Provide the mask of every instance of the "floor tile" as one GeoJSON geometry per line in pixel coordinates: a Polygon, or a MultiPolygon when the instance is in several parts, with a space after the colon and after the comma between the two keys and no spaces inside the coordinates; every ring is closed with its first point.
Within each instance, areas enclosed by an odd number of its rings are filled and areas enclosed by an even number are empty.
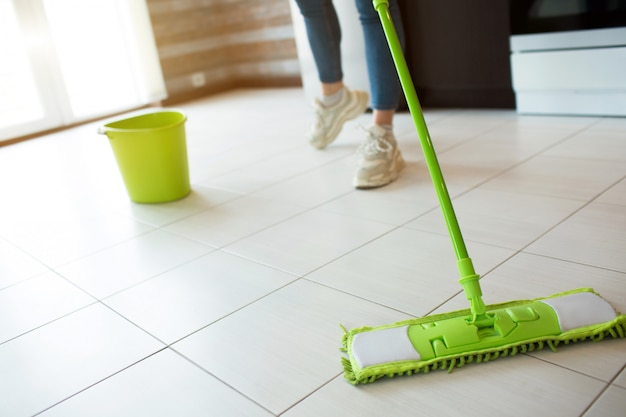
{"type": "Polygon", "coordinates": [[[585,130],[587,126],[575,124],[570,124],[567,119],[559,118],[554,119],[556,124],[533,122],[531,118],[517,116],[500,124],[490,124],[490,129],[477,137],[477,143],[494,146],[494,150],[499,149],[506,151],[509,155],[530,156],[534,156],[548,150],[585,130]]]}
{"type": "Polygon", "coordinates": [[[620,387],[625,388],[626,388],[626,368],[623,368],[619,376],[615,379],[614,384],[620,387]]]}
{"type": "MultiPolygon", "coordinates": [[[[530,254],[522,252],[510,258],[496,268],[491,271],[476,269],[482,276],[480,281],[483,291],[483,298],[487,304],[495,304],[515,300],[526,300],[550,296],[555,294],[580,288],[592,288],[599,293],[613,305],[615,309],[622,312],[626,311],[626,288],[623,284],[626,279],[625,273],[590,266],[539,255],[530,254]]],[[[460,296],[458,300],[450,300],[447,305],[447,310],[467,307],[467,301],[460,296]]],[[[479,255],[473,255],[474,262],[480,262],[479,255]]]]}
{"type": "MultiPolygon", "coordinates": [[[[413,316],[423,316],[435,308],[440,303],[461,291],[455,256],[451,242],[447,237],[435,235],[410,229],[398,229],[355,251],[309,274],[307,278],[355,295],[407,313],[413,316]]],[[[475,268],[479,271],[491,269],[513,254],[511,250],[479,244],[472,244],[473,255],[476,260],[475,268]]]]}
{"type": "Polygon", "coordinates": [[[610,386],[584,414],[584,417],[619,417],[623,416],[626,405],[626,389],[614,386],[610,386]]]}
{"type": "MultiPolygon", "coordinates": [[[[508,120],[513,126],[546,128],[551,129],[562,129],[574,133],[588,129],[603,120],[604,118],[593,117],[589,116],[576,116],[544,115],[539,115],[521,114],[513,112],[511,113],[517,116],[508,120]]],[[[486,116],[491,115],[488,112],[486,116]]],[[[477,112],[482,114],[482,111],[477,112]]]]}
{"type": "MultiPolygon", "coordinates": [[[[347,215],[358,218],[396,225],[402,225],[415,218],[431,210],[438,210],[439,204],[432,182],[426,168],[423,163],[408,163],[399,179],[393,183],[385,187],[369,190],[356,190],[335,199],[319,207],[322,210],[347,215]]],[[[448,188],[448,193],[452,196],[467,191],[467,187],[453,185],[448,188]]]]}
{"type": "Polygon", "coordinates": [[[489,417],[496,417],[508,415],[531,415],[539,417],[566,416],[579,416],[605,387],[602,382],[553,365],[520,355],[513,358],[506,358],[476,365],[470,365],[457,369],[451,374],[441,371],[433,371],[429,373],[378,381],[372,384],[354,387],[340,377],[335,379],[284,414],[285,417],[297,417],[345,414],[348,409],[350,415],[369,416],[391,415],[399,417],[421,415],[439,415],[464,417],[470,415],[489,417]]]}
{"type": "MultiPolygon", "coordinates": [[[[194,139],[192,132],[188,132],[190,177],[193,183],[202,183],[232,172],[263,161],[302,146],[306,144],[305,133],[300,137],[294,137],[293,132],[303,132],[307,130],[301,122],[297,127],[290,129],[290,122],[278,121],[272,125],[267,114],[261,113],[255,117],[261,118],[258,123],[266,128],[250,131],[256,121],[247,119],[245,124],[238,120],[228,121],[234,116],[232,111],[224,115],[224,120],[219,121],[228,125],[221,127],[217,126],[210,127],[208,132],[197,132],[194,139]],[[292,132],[288,135],[283,132],[292,132]]],[[[239,120],[242,115],[234,117],[239,120]]],[[[208,121],[204,120],[205,126],[208,121]]]]}
{"type": "Polygon", "coordinates": [[[575,370],[583,374],[597,378],[606,382],[610,382],[626,364],[626,340],[622,339],[614,339],[608,337],[600,342],[578,342],[567,346],[563,345],[559,346],[556,353],[548,349],[537,352],[533,352],[532,356],[545,360],[568,369],[575,370]]]}
{"type": "Polygon", "coordinates": [[[0,345],[0,371],[3,376],[0,380],[0,391],[4,392],[0,399],[0,414],[10,416],[29,416],[46,409],[93,384],[125,368],[163,348],[161,344],[102,305],[93,305],[4,344],[0,345]]]}
{"type": "Polygon", "coordinates": [[[348,152],[321,152],[312,148],[305,143],[294,150],[288,150],[269,157],[241,168],[210,179],[205,183],[211,186],[242,193],[251,193],[303,174],[339,159],[347,157],[348,152]]]}
{"type": "Polygon", "coordinates": [[[190,194],[181,200],[171,202],[155,204],[140,204],[132,203],[129,199],[125,198],[117,202],[117,204],[111,204],[111,208],[116,212],[122,213],[148,224],[157,227],[161,227],[199,213],[215,206],[240,197],[240,194],[222,190],[194,184],[190,194]]]}
{"type": "Polygon", "coordinates": [[[450,184],[457,183],[471,186],[475,186],[542,152],[550,146],[561,141],[568,132],[559,131],[556,136],[552,130],[542,130],[522,128],[516,129],[509,127],[502,127],[461,143],[447,150],[440,152],[438,156],[445,179],[450,184]]]}
{"type": "Polygon", "coordinates": [[[53,272],[48,272],[24,281],[0,291],[0,343],[4,342],[61,317],[94,302],[94,299],[53,272]]]}
{"type": "Polygon", "coordinates": [[[528,247],[525,251],[541,254],[558,258],[619,271],[626,272],[626,230],[626,211],[621,206],[598,203],[592,203],[579,211],[528,247]]]}
{"type": "MultiPolygon", "coordinates": [[[[430,138],[434,144],[436,152],[443,153],[467,141],[493,129],[493,126],[489,124],[471,124],[457,123],[455,115],[451,118],[445,118],[442,120],[438,120],[433,123],[429,122],[428,117],[426,117],[427,126],[430,138]]],[[[416,135],[417,135],[416,128],[412,128],[416,135]]]]}
{"type": "Polygon", "coordinates": [[[447,184],[458,184],[469,187],[474,187],[492,178],[505,171],[509,165],[520,162],[522,158],[515,158],[508,160],[493,161],[490,163],[484,163],[484,155],[486,151],[483,149],[470,150],[460,146],[439,155],[438,157],[441,171],[447,184]]]}
{"type": "Polygon", "coordinates": [[[213,185],[212,181],[252,165],[273,157],[278,153],[284,153],[294,148],[294,143],[276,137],[266,138],[255,138],[245,131],[239,132],[235,131],[222,133],[218,135],[224,143],[223,137],[235,137],[239,136],[248,137],[245,142],[236,143],[219,152],[215,148],[201,149],[191,154],[189,162],[190,168],[190,175],[192,184],[213,185]]]}
{"type": "MultiPolygon", "coordinates": [[[[465,238],[469,240],[516,249],[521,249],[535,240],[561,222],[582,206],[582,202],[551,197],[490,190],[481,187],[454,199],[452,203],[462,232],[465,238]]],[[[433,211],[407,224],[408,227],[435,233],[448,233],[441,212],[433,211]]]]}
{"type": "Polygon", "coordinates": [[[484,184],[483,188],[507,191],[513,191],[517,193],[529,193],[547,196],[588,201],[594,198],[603,192],[626,174],[626,168],[623,162],[593,160],[539,156],[519,165],[484,184]]]}
{"type": "Polygon", "coordinates": [[[0,238],[0,290],[3,288],[47,271],[47,267],[43,264],[20,249],[5,240],[0,238]]]}
{"type": "Polygon", "coordinates": [[[9,174],[20,181],[9,181],[3,184],[4,190],[10,195],[15,195],[20,197],[6,200],[3,209],[15,203],[25,209],[32,209],[25,202],[45,201],[49,204],[75,203],[97,195],[110,188],[125,191],[110,146],[103,138],[96,134],[96,126],[92,124],[85,124],[6,147],[2,149],[2,154],[6,156],[2,161],[2,174],[9,174]]]}
{"type": "Polygon", "coordinates": [[[399,313],[307,281],[300,281],[286,287],[176,344],[172,347],[229,385],[274,413],[279,414],[342,372],[340,351],[341,333],[339,323],[349,328],[359,326],[363,323],[383,324],[407,318],[399,313]]]}
{"type": "Polygon", "coordinates": [[[62,265],[153,230],[150,226],[122,215],[106,212],[101,209],[91,210],[84,208],[74,207],[66,208],[54,207],[48,211],[50,206],[43,206],[40,216],[26,214],[12,221],[4,236],[14,244],[48,266],[53,267],[62,265]]]}
{"type": "Polygon", "coordinates": [[[198,214],[172,224],[163,229],[214,247],[222,247],[248,236],[303,212],[305,208],[301,205],[275,201],[271,199],[252,196],[245,196],[235,200],[213,207],[198,214]]]}
{"type": "Polygon", "coordinates": [[[228,315],[296,279],[296,277],[217,250],[211,253],[104,300],[104,302],[116,311],[165,343],[170,344],[228,315]]]}
{"type": "Polygon", "coordinates": [[[226,251],[272,266],[297,275],[305,274],[349,252],[389,231],[393,227],[385,224],[356,219],[320,210],[312,210],[287,220],[226,247],[226,251]]]}
{"type": "Polygon", "coordinates": [[[72,263],[56,269],[57,272],[90,294],[100,299],[127,288],[179,266],[214,250],[210,247],[163,231],[155,231],[86,257],[72,263]]]}
{"type": "Polygon", "coordinates": [[[254,194],[256,196],[299,205],[309,208],[315,207],[353,191],[352,180],[354,172],[354,161],[350,158],[342,158],[336,162],[330,163],[313,171],[302,174],[281,182],[273,186],[264,189],[254,194]]]}
{"type": "Polygon", "coordinates": [[[161,417],[170,416],[188,417],[203,415],[253,417],[269,417],[273,415],[260,407],[170,350],[164,350],[139,362],[126,370],[107,379],[70,398],[41,414],[42,417],[81,417],[87,415],[95,417],[102,416],[132,417],[141,416],[161,417]]]}
{"type": "MultiPolygon", "coordinates": [[[[473,109],[459,109],[455,109],[444,118],[435,122],[442,123],[471,129],[477,127],[487,128],[491,129],[495,127],[513,123],[519,119],[515,112],[509,110],[505,110],[493,109],[495,110],[481,109],[477,110],[473,109]]],[[[431,110],[427,109],[426,114],[430,113],[431,110]]]]}
{"type": "Polygon", "coordinates": [[[606,191],[600,196],[595,200],[598,202],[610,204],[615,204],[619,205],[626,206],[626,179],[622,179],[621,181],[606,191]]]}
{"type": "Polygon", "coordinates": [[[545,155],[566,157],[588,159],[597,159],[611,161],[626,161],[626,144],[623,140],[624,134],[623,130],[604,131],[591,129],[574,136],[566,141],[555,146],[545,153],[545,155]]]}

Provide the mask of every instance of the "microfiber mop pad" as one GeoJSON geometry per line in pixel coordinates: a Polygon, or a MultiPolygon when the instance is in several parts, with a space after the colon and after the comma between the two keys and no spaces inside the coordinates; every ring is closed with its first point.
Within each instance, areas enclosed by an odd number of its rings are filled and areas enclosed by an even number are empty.
{"type": "Polygon", "coordinates": [[[626,331],[626,316],[619,314],[610,304],[591,289],[578,289],[544,298],[511,302],[487,306],[487,320],[477,323],[471,323],[471,313],[469,309],[403,321],[394,324],[376,327],[365,327],[345,332],[343,342],[345,377],[353,384],[372,382],[386,376],[406,375],[438,369],[451,370],[469,363],[477,363],[540,349],[547,346],[555,351],[558,344],[589,339],[598,341],[607,336],[623,338],[626,331]]]}

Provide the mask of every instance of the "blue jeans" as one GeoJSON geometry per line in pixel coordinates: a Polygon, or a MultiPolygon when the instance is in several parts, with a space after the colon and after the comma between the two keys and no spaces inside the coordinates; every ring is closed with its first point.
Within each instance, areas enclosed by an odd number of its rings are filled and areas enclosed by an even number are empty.
{"type": "MultiPolygon", "coordinates": [[[[371,0],[355,0],[364,36],[366,62],[372,98],[372,108],[378,110],[395,110],[398,106],[401,89],[397,74],[378,14],[374,8],[371,0]]],[[[342,81],[343,75],[340,46],[341,36],[341,29],[335,9],[331,0],[295,0],[303,16],[309,42],[317,69],[319,78],[322,83],[330,83],[342,81]]],[[[389,6],[390,13],[401,43],[404,48],[404,32],[401,20],[399,7],[395,0],[389,0],[389,6]]]]}

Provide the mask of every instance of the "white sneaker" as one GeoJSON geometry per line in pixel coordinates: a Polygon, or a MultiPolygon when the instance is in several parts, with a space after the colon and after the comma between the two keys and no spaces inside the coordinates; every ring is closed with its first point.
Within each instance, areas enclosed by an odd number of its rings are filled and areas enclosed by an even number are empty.
{"type": "Polygon", "coordinates": [[[388,130],[381,126],[373,125],[366,130],[367,136],[365,140],[360,146],[357,152],[358,161],[357,166],[357,170],[352,184],[359,189],[363,189],[379,187],[386,185],[397,179],[405,164],[392,131],[388,130]]]}
{"type": "Polygon", "coordinates": [[[316,114],[316,120],[311,130],[310,139],[310,144],[317,149],[323,149],[335,140],[343,127],[344,123],[355,118],[364,113],[367,108],[369,98],[368,93],[364,91],[354,90],[354,91],[344,88],[344,92],[338,103],[329,107],[324,106],[317,98],[314,103],[316,114]]]}

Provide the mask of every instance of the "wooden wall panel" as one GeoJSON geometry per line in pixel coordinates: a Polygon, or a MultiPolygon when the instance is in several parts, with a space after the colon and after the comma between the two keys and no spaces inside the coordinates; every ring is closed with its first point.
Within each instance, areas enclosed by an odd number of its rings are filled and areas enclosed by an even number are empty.
{"type": "Polygon", "coordinates": [[[147,0],[161,64],[169,97],[166,102],[173,103],[242,86],[286,86],[301,85],[300,72],[288,0],[147,0]]]}

